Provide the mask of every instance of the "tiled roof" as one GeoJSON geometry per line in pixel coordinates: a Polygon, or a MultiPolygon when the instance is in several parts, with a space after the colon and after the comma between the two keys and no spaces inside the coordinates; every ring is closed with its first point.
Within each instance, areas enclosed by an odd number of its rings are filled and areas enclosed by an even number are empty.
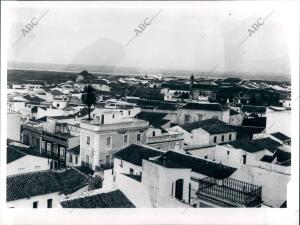
{"type": "Polygon", "coordinates": [[[67,169],[63,171],[52,171],[50,170],[26,173],[10,176],[7,177],[7,201],[12,201],[20,199],[28,198],[41,195],[58,192],[60,193],[69,194],[76,191],[81,188],[87,185],[87,177],[78,172],[73,169],[67,169]]]}
{"type": "Polygon", "coordinates": [[[54,172],[57,179],[62,187],[62,192],[66,195],[73,193],[82,188],[88,184],[88,180],[87,176],[86,176],[81,173],[80,173],[74,169],[66,169],[68,170],[54,172]]]}
{"type": "Polygon", "coordinates": [[[275,132],[277,133],[271,133],[272,136],[280,140],[281,141],[286,141],[291,140],[291,138],[287,136],[280,132],[275,132]]]}
{"type": "Polygon", "coordinates": [[[230,116],[236,115],[239,114],[241,114],[235,110],[231,109],[230,110],[230,116]]]}
{"type": "Polygon", "coordinates": [[[48,158],[47,156],[42,154],[35,149],[31,148],[26,148],[18,146],[14,146],[11,145],[7,146],[7,163],[9,163],[22,157],[28,155],[35,156],[43,158],[48,158]]]}
{"type": "Polygon", "coordinates": [[[139,119],[145,120],[149,122],[149,124],[155,127],[159,127],[167,123],[169,120],[162,119],[167,115],[167,113],[151,112],[139,112],[135,117],[139,119]]]}
{"type": "Polygon", "coordinates": [[[162,83],[161,86],[161,88],[167,88],[171,90],[187,91],[191,90],[190,89],[190,85],[189,85],[182,83],[162,83]]]}
{"type": "Polygon", "coordinates": [[[191,133],[191,131],[196,129],[201,128],[211,134],[218,134],[222,133],[235,132],[235,130],[226,124],[226,123],[215,118],[211,118],[211,119],[204,120],[196,122],[183,124],[184,125],[178,125],[182,128],[190,133],[191,133]]]}
{"type": "Polygon", "coordinates": [[[161,151],[150,148],[144,146],[132,144],[132,145],[129,146],[121,150],[114,154],[114,157],[131,163],[140,166],[142,166],[142,160],[145,159],[149,159],[150,157],[154,157],[164,154],[161,151]]]}
{"type": "Polygon", "coordinates": [[[37,96],[36,96],[27,95],[23,96],[23,98],[31,102],[39,102],[37,103],[41,102],[44,102],[45,100],[37,96]]]}
{"type": "Polygon", "coordinates": [[[16,160],[25,156],[26,156],[26,154],[16,150],[14,148],[10,148],[8,145],[7,150],[7,163],[10,163],[16,160]]]}
{"type": "Polygon", "coordinates": [[[232,128],[237,132],[237,139],[250,138],[254,137],[253,136],[253,134],[261,133],[265,128],[263,127],[244,126],[240,126],[228,125],[232,128]]]}
{"type": "Polygon", "coordinates": [[[278,164],[282,165],[283,166],[291,166],[291,154],[290,152],[286,152],[281,150],[277,150],[275,154],[273,155],[277,157],[277,160],[278,164]]]}
{"type": "Polygon", "coordinates": [[[153,162],[168,168],[185,168],[190,169],[195,172],[206,176],[213,177],[219,179],[223,179],[228,177],[232,175],[236,170],[236,168],[231,167],[223,165],[222,164],[202,159],[186,154],[184,154],[172,151],[168,151],[157,159],[158,160],[150,160],[153,162]]]}
{"type": "Polygon", "coordinates": [[[62,201],[60,203],[63,208],[135,208],[134,204],[119,190],[116,190],[111,192],[88,196],[75,199],[68,200],[62,201]]]}
{"type": "Polygon", "coordinates": [[[220,104],[216,103],[188,103],[181,108],[183,109],[197,110],[214,111],[223,111],[223,109],[220,104]]]}
{"type": "Polygon", "coordinates": [[[261,159],[260,161],[271,163],[275,158],[274,156],[264,155],[261,159]]]}
{"type": "Polygon", "coordinates": [[[241,110],[245,112],[252,113],[265,113],[266,111],[266,107],[262,106],[246,105],[244,105],[241,110]]]}
{"type": "Polygon", "coordinates": [[[68,150],[68,152],[73,154],[78,155],[80,154],[80,145],[77,146],[68,150]]]}
{"type": "Polygon", "coordinates": [[[240,149],[241,149],[248,152],[253,153],[267,149],[268,150],[274,153],[274,152],[278,150],[278,148],[281,144],[275,141],[270,138],[263,138],[261,139],[250,140],[246,139],[241,139],[231,142],[227,143],[230,145],[235,148],[240,149]]]}
{"type": "Polygon", "coordinates": [[[7,201],[12,201],[21,199],[28,198],[40,195],[43,195],[51,193],[60,192],[62,188],[55,175],[52,171],[40,171],[42,172],[26,173],[7,177],[7,201]]]}
{"type": "Polygon", "coordinates": [[[267,117],[256,117],[252,118],[244,118],[242,124],[244,126],[262,127],[266,127],[266,125],[267,117]]]}

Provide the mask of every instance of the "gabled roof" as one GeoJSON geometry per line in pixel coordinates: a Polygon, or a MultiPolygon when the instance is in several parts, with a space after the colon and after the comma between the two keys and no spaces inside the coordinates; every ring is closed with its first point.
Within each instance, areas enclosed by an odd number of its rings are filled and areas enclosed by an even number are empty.
{"type": "Polygon", "coordinates": [[[87,177],[73,169],[67,169],[63,171],[52,171],[50,170],[34,172],[20,174],[7,177],[7,201],[12,201],[26,198],[30,198],[36,196],[59,192],[60,193],[69,194],[74,192],[88,184],[87,177]]]}
{"type": "Polygon", "coordinates": [[[14,161],[18,159],[27,155],[29,155],[44,158],[48,158],[48,157],[40,153],[32,148],[24,148],[24,147],[8,145],[7,148],[7,163],[13,162],[14,161]]]}
{"type": "Polygon", "coordinates": [[[231,109],[230,110],[230,116],[236,115],[239,114],[241,114],[235,110],[231,109]]]}
{"type": "Polygon", "coordinates": [[[139,112],[135,117],[139,119],[148,121],[150,125],[152,125],[154,127],[160,127],[170,121],[168,120],[163,119],[167,114],[168,113],[151,112],[139,112]]]}
{"type": "Polygon", "coordinates": [[[266,111],[266,107],[262,106],[247,105],[243,105],[245,106],[242,106],[241,110],[244,112],[253,113],[265,113],[266,111]]]}
{"type": "Polygon", "coordinates": [[[61,201],[60,203],[63,208],[135,208],[134,204],[118,189],[118,190],[113,191],[106,193],[102,193],[94,195],[67,200],[61,201]]]}
{"type": "Polygon", "coordinates": [[[67,151],[67,152],[72,154],[79,155],[80,153],[80,145],[77,146],[72,148],[68,150],[67,151]]]}
{"type": "Polygon", "coordinates": [[[246,139],[241,139],[231,142],[227,143],[230,145],[235,148],[240,149],[241,149],[248,152],[253,153],[264,150],[268,150],[274,153],[274,152],[278,150],[278,148],[281,144],[275,141],[268,137],[266,138],[252,140],[246,139]]]}
{"type": "Polygon", "coordinates": [[[287,141],[291,140],[291,138],[287,136],[280,132],[275,132],[277,133],[271,133],[271,135],[279,140],[285,142],[283,141],[287,141]]]}
{"type": "Polygon", "coordinates": [[[60,91],[56,89],[48,91],[51,92],[49,93],[55,96],[63,95],[64,94],[60,91]]]}
{"type": "Polygon", "coordinates": [[[260,161],[271,163],[275,158],[274,156],[264,155],[261,159],[260,161]]]}
{"type": "Polygon", "coordinates": [[[35,102],[38,103],[46,101],[45,100],[39,97],[34,95],[34,96],[29,95],[25,95],[24,97],[23,95],[23,98],[31,102],[35,102]]]}
{"type": "Polygon", "coordinates": [[[149,158],[158,156],[163,154],[163,152],[149,147],[133,144],[121,150],[114,154],[114,157],[131,163],[140,166],[142,166],[142,160],[145,159],[149,159],[149,158]]]}
{"type": "Polygon", "coordinates": [[[223,111],[223,109],[220,104],[216,103],[188,103],[182,107],[182,109],[197,110],[214,111],[223,111]]]}
{"type": "Polygon", "coordinates": [[[277,157],[277,160],[278,164],[282,165],[283,166],[291,166],[291,154],[290,152],[286,152],[279,149],[280,150],[277,150],[275,154],[273,155],[277,157]]]}
{"type": "Polygon", "coordinates": [[[206,176],[213,177],[219,179],[223,179],[228,177],[232,175],[236,170],[236,168],[231,167],[223,165],[222,164],[202,159],[186,154],[184,154],[172,151],[168,151],[157,159],[155,160],[149,160],[152,162],[168,168],[183,168],[190,169],[195,172],[206,176]]]}
{"type": "Polygon", "coordinates": [[[7,150],[7,163],[10,163],[23,157],[27,155],[26,154],[22,152],[18,151],[13,148],[10,148],[8,145],[7,150]]]}
{"type": "Polygon", "coordinates": [[[215,118],[211,118],[211,119],[204,120],[191,123],[187,123],[182,125],[178,125],[182,128],[190,133],[194,130],[200,128],[211,134],[218,134],[222,133],[235,132],[235,130],[226,124],[226,123],[215,118]]]}

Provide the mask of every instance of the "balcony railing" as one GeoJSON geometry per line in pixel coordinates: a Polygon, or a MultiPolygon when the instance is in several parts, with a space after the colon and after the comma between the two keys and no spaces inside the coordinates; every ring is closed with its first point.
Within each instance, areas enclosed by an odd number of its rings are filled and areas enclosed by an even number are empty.
{"type": "Polygon", "coordinates": [[[209,177],[199,180],[199,189],[197,193],[198,197],[203,200],[209,201],[212,203],[223,206],[232,207],[254,207],[258,206],[261,202],[261,197],[262,187],[237,180],[228,178],[221,180],[209,177]]]}
{"type": "Polygon", "coordinates": [[[64,136],[57,134],[52,133],[45,131],[44,131],[41,133],[45,136],[43,137],[48,137],[54,139],[64,142],[68,141],[67,140],[66,136],[65,138],[66,135],[62,135],[64,136]]]}

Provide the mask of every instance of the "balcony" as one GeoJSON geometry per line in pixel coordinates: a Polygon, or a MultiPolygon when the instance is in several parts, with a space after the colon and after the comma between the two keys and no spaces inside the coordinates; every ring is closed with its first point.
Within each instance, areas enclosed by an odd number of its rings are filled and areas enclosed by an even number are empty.
{"type": "Polygon", "coordinates": [[[43,131],[42,134],[43,135],[43,139],[45,138],[49,140],[52,140],[53,142],[57,142],[65,145],[66,141],[67,143],[68,137],[71,135],[67,133],[52,133],[45,131],[43,131]]]}
{"type": "Polygon", "coordinates": [[[262,201],[261,198],[262,187],[237,180],[228,178],[221,180],[209,177],[198,180],[199,184],[199,188],[197,194],[198,198],[200,201],[208,202],[218,207],[259,207],[262,201]]]}

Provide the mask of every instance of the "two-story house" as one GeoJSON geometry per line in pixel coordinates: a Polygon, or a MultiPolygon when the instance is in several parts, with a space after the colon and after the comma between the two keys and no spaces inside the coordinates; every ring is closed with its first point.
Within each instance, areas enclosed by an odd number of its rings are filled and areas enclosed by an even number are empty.
{"type": "Polygon", "coordinates": [[[190,123],[208,119],[213,118],[215,118],[223,121],[227,123],[229,122],[230,115],[229,114],[229,109],[226,109],[219,104],[217,103],[187,103],[187,104],[177,110],[177,123],[180,124],[190,123]]]}
{"type": "Polygon", "coordinates": [[[176,131],[184,134],[184,144],[191,146],[210,145],[215,144],[224,143],[236,140],[236,131],[226,123],[220,120],[213,118],[209,119],[196,122],[183,124],[184,125],[177,125],[167,130],[172,131],[176,131]]]}
{"type": "MultiPolygon", "coordinates": [[[[148,128],[149,124],[147,121],[140,120],[135,118],[124,118],[113,120],[107,120],[103,114],[94,120],[82,120],[80,126],[81,130],[80,137],[80,160],[82,161],[82,165],[84,165],[94,170],[98,167],[111,167],[113,163],[113,154],[120,150],[122,148],[135,143],[145,143],[145,130],[148,128]]],[[[110,114],[105,116],[113,117],[114,116],[110,114]]]]}

